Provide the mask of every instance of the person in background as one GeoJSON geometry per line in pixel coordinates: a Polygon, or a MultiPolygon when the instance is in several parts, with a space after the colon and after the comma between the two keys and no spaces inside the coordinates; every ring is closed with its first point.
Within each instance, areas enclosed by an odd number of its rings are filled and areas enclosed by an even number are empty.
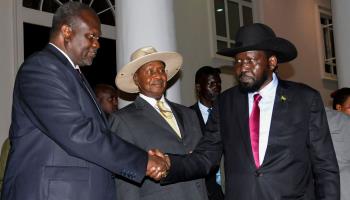
{"type": "Polygon", "coordinates": [[[344,87],[344,88],[339,89],[332,93],[331,96],[333,99],[333,109],[344,113],[345,114],[350,115],[350,88],[348,88],[344,87]]]}
{"type": "MultiPolygon", "coordinates": [[[[196,71],[195,78],[195,89],[198,100],[195,104],[190,107],[192,109],[196,112],[201,126],[202,133],[206,132],[205,131],[205,125],[207,121],[214,103],[221,91],[221,85],[220,70],[216,68],[209,66],[203,66],[196,71]]],[[[213,169],[205,179],[208,195],[209,200],[224,200],[224,195],[221,187],[223,180],[220,178],[223,178],[220,173],[220,164],[213,169]]]]}
{"type": "MultiPolygon", "coordinates": [[[[167,83],[180,70],[182,63],[182,56],[175,52],[159,52],[154,48],[149,46],[138,49],[131,56],[131,61],[122,68],[118,73],[116,79],[116,84],[120,90],[129,93],[140,93],[134,102],[116,112],[111,128],[112,130],[122,130],[117,132],[118,135],[127,141],[147,151],[153,148],[162,149],[169,153],[186,154],[192,151],[202,136],[200,126],[198,120],[194,111],[184,106],[172,102],[165,98],[165,94],[167,83]]],[[[166,186],[161,186],[158,182],[148,179],[140,184],[132,183],[121,177],[117,181],[117,200],[148,200],[152,199],[163,200],[207,200],[207,194],[204,179],[200,179],[182,182],[166,186]]]]}
{"type": "Polygon", "coordinates": [[[12,117],[9,136],[11,144],[3,185],[2,199],[9,200],[115,200],[115,182],[111,175],[116,174],[141,184],[146,175],[156,178],[165,172],[169,167],[163,158],[157,157],[123,140],[115,134],[111,134],[106,118],[93,94],[93,90],[89,86],[83,74],[80,73],[80,67],[91,65],[100,46],[101,24],[97,14],[87,5],[74,1],[69,1],[57,9],[53,17],[49,43],[44,49],[25,60],[17,73],[13,94],[12,117]]]}
{"type": "Polygon", "coordinates": [[[339,167],[340,175],[340,187],[341,200],[350,200],[350,192],[349,188],[350,182],[350,129],[350,88],[342,88],[330,94],[333,99],[333,109],[326,107],[326,111],[328,123],[332,138],[339,167]]]}
{"type": "MultiPolygon", "coordinates": [[[[304,84],[283,80],[277,77],[274,71],[278,64],[293,60],[297,55],[297,51],[294,45],[287,40],[276,36],[272,29],[264,24],[256,23],[240,27],[235,38],[235,43],[232,48],[220,50],[218,54],[233,58],[234,73],[239,84],[220,94],[207,123],[204,136],[191,154],[183,155],[162,155],[171,165],[168,175],[160,181],[163,185],[200,177],[206,175],[215,164],[220,160],[222,152],[224,153],[225,176],[225,198],[229,200],[277,200],[288,199],[321,200],[339,200],[340,196],[339,170],[327,122],[326,115],[321,97],[318,91],[304,84]]],[[[160,152],[151,151],[152,153],[162,156],[160,152]]]]}
{"type": "Polygon", "coordinates": [[[101,108],[104,112],[106,115],[108,119],[110,115],[110,114],[118,110],[118,93],[116,89],[110,85],[106,84],[97,84],[94,88],[95,95],[98,102],[101,106],[101,108]]]}

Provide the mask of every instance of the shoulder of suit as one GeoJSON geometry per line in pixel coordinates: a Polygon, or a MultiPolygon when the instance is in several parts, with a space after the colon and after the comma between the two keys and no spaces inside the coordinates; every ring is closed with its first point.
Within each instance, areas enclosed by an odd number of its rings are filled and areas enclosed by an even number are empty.
{"type": "Polygon", "coordinates": [[[189,108],[194,109],[196,109],[198,105],[197,101],[196,103],[190,106],[189,107],[189,108]]]}
{"type": "Polygon", "coordinates": [[[172,102],[168,100],[167,102],[169,105],[169,106],[177,109],[182,111],[183,112],[191,112],[195,113],[195,112],[192,108],[184,106],[184,105],[173,102],[172,102]]]}
{"type": "Polygon", "coordinates": [[[130,113],[130,112],[135,110],[136,108],[135,102],[132,103],[116,111],[115,114],[120,115],[122,115],[130,113]]]}
{"type": "Polygon", "coordinates": [[[297,95],[309,94],[307,95],[314,94],[312,95],[319,94],[319,92],[315,89],[303,83],[290,81],[284,80],[279,80],[279,87],[282,87],[292,92],[296,92],[299,94],[297,95]]]}

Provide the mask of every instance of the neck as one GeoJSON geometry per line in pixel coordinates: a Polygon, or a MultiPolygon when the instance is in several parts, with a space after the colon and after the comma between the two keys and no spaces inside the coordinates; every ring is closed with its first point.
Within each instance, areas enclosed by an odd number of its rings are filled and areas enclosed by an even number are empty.
{"type": "Polygon", "coordinates": [[[202,97],[201,96],[199,100],[200,102],[200,103],[209,108],[211,108],[213,105],[213,101],[206,99],[202,97]]]}

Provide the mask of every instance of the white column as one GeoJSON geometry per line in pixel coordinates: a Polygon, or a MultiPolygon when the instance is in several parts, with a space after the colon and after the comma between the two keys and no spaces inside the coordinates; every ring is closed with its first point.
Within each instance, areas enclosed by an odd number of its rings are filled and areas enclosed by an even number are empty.
{"type": "Polygon", "coordinates": [[[338,86],[339,88],[344,87],[350,87],[350,65],[349,61],[350,53],[349,49],[350,47],[350,24],[348,21],[350,18],[350,14],[349,10],[350,6],[350,0],[332,0],[332,15],[334,30],[335,47],[336,55],[337,68],[338,86]]]}
{"type": "MultiPolygon", "coordinates": [[[[117,46],[117,64],[118,70],[130,61],[130,54],[140,47],[149,46],[153,46],[159,51],[176,51],[176,44],[173,8],[173,0],[116,0],[116,6],[117,46]]],[[[174,102],[181,103],[180,85],[180,80],[177,80],[175,84],[166,91],[167,98],[174,102]]],[[[122,100],[120,102],[121,108],[127,104],[130,103],[122,100]]]]}
{"type": "Polygon", "coordinates": [[[4,140],[8,137],[11,120],[11,115],[12,95],[14,80],[17,67],[15,64],[14,52],[15,38],[14,25],[16,24],[14,10],[15,1],[11,0],[0,0],[0,22],[1,26],[0,33],[0,42],[1,46],[0,51],[0,111],[0,146],[2,145],[4,140]]]}

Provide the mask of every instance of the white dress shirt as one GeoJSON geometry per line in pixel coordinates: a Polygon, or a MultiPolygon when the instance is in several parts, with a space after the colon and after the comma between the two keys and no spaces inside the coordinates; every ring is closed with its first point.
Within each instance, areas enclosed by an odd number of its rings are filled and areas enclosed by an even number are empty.
{"type": "Polygon", "coordinates": [[[273,109],[275,98],[277,88],[278,84],[278,80],[274,72],[273,75],[273,79],[271,82],[258,92],[250,93],[248,93],[249,115],[250,116],[252,109],[254,98],[253,96],[258,93],[263,97],[259,103],[260,113],[259,134],[259,158],[260,166],[263,162],[266,151],[268,143],[269,134],[270,128],[273,109]]]}
{"type": "Polygon", "coordinates": [[[208,110],[209,108],[205,106],[201,103],[199,102],[201,101],[198,101],[198,105],[204,122],[206,125],[209,116],[209,112],[208,110]]]}
{"type": "Polygon", "coordinates": [[[71,64],[73,68],[77,70],[81,73],[79,65],[74,65],[73,61],[70,59],[68,55],[55,45],[52,43],[48,43],[51,45],[61,52],[68,60],[71,64]]]}

